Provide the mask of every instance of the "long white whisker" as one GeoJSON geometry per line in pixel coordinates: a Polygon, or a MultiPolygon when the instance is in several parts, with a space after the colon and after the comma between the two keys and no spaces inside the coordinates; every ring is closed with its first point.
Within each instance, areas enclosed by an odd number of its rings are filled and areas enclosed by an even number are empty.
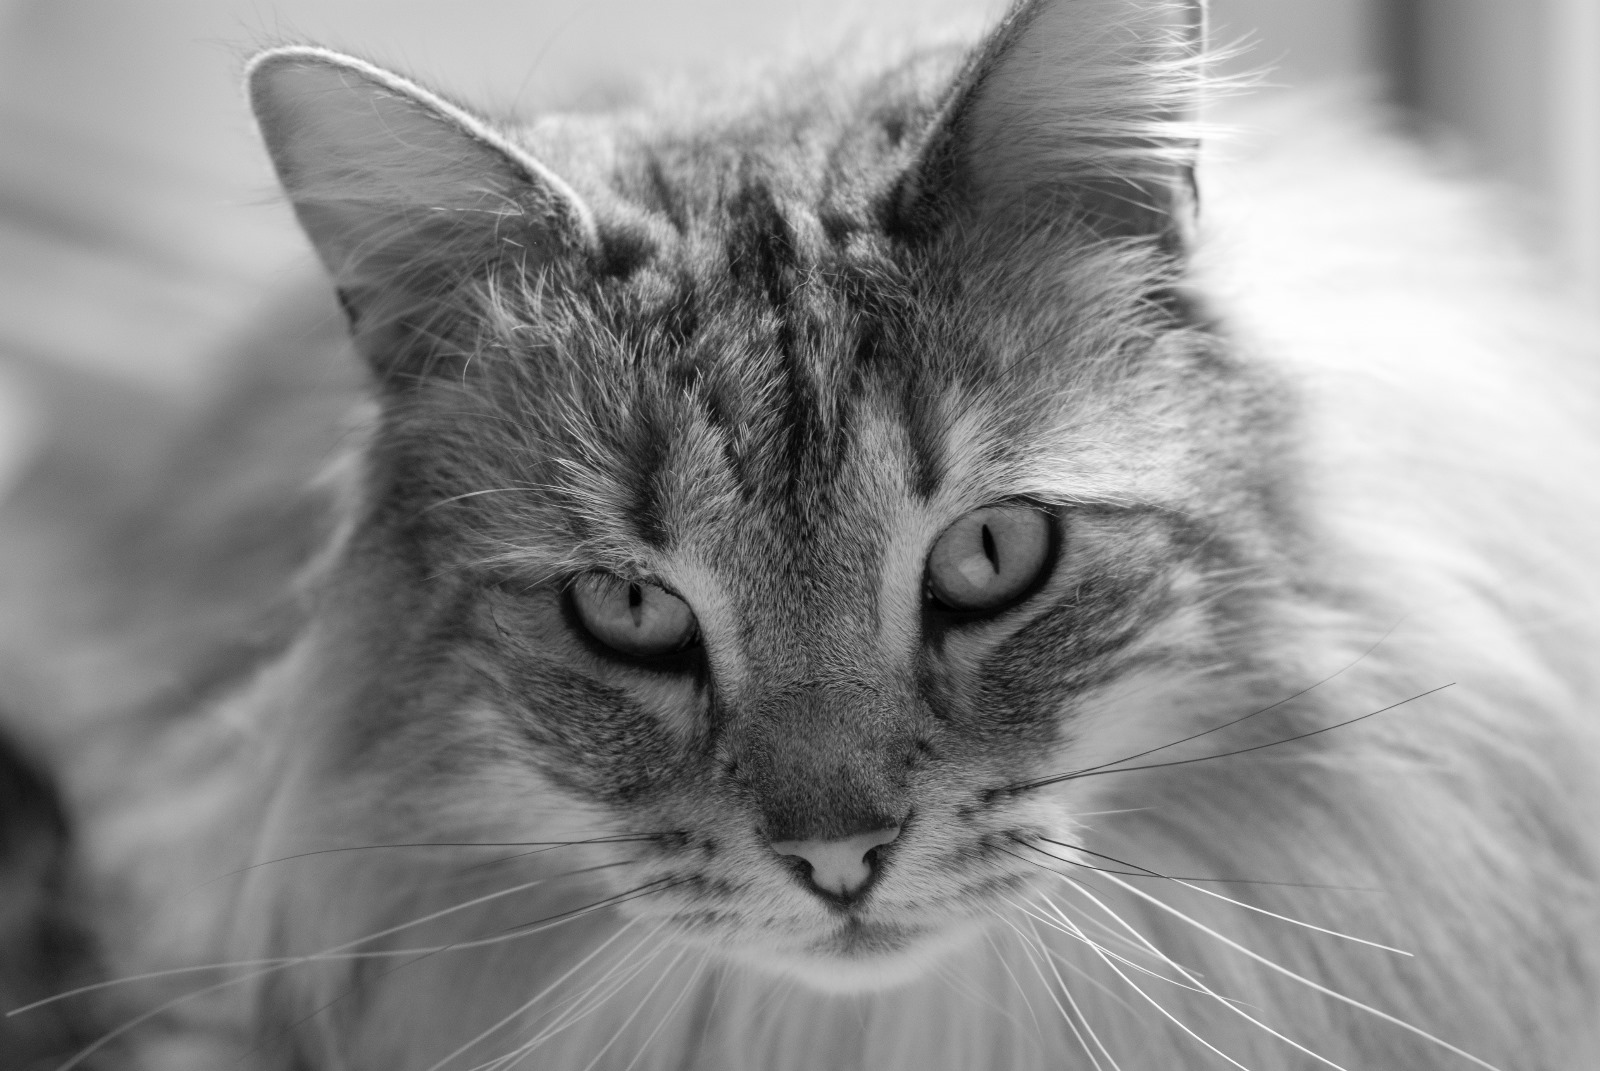
{"type": "Polygon", "coordinates": [[[1251,959],[1274,971],[1299,982],[1318,992],[1347,1005],[1369,1013],[1378,1018],[1426,1040],[1488,1071],[1502,1071],[1498,1067],[1404,1020],[1307,978],[1276,963],[1180,912],[1156,898],[1124,881],[1108,875],[1108,878],[1123,888],[1204,932],[1251,959]]]}
{"type": "MultiPolygon", "coordinates": [[[[1013,904],[1034,920],[1095,948],[1098,954],[1112,957],[1130,969],[1178,988],[1205,995],[1205,991],[1159,973],[1133,961],[1124,956],[1109,949],[1088,937],[1076,922],[1066,925],[1044,916],[1026,906],[1013,904]]],[[[1062,912],[1058,905],[1051,903],[1050,907],[1058,915],[1062,912]]]]}
{"type": "MultiPolygon", "coordinates": [[[[1080,921],[1103,933],[1107,938],[1123,948],[1136,954],[1150,956],[1159,960],[1164,958],[1161,953],[1152,950],[1147,944],[1132,940],[1124,933],[1111,928],[1097,919],[1085,918],[1080,921]]],[[[1072,881],[1070,876],[1035,859],[1013,853],[1006,852],[1013,857],[1028,863],[1064,881],[1072,881]]],[[[1046,857],[1061,862],[1068,862],[1053,855],[1041,851],[1046,857]]],[[[1132,961],[1123,960],[1133,966],[1132,961]]]]}
{"type": "Polygon", "coordinates": [[[613,934],[556,979],[523,1004],[430,1066],[426,1071],[439,1071],[452,1061],[503,1028],[523,1014],[624,935],[636,925],[637,920],[630,919],[613,934]]]}
{"type": "Polygon", "coordinates": [[[677,954],[666,966],[640,999],[635,1007],[615,1030],[610,1038],[584,1067],[582,1071],[593,1071],[605,1054],[621,1037],[623,1033],[643,1011],[652,996],[672,974],[674,968],[687,956],[687,950],[680,948],[677,954]]]}
{"type": "MultiPolygon", "coordinates": [[[[523,1062],[548,1040],[597,1011],[653,961],[660,951],[659,947],[639,961],[625,958],[614,963],[580,990],[567,996],[547,1013],[548,1017],[533,1035],[499,1056],[478,1065],[468,1071],[504,1071],[523,1062]]],[[[654,937],[665,927],[664,923],[647,936],[654,937]]]]}
{"type": "MultiPolygon", "coordinates": [[[[1081,851],[1132,868],[1150,876],[1166,880],[1247,910],[1333,937],[1411,958],[1414,953],[1369,939],[1323,927],[1303,920],[1280,914],[1230,897],[1182,878],[1170,877],[1144,867],[1082,848],[1076,845],[1060,844],[1071,851],[1081,851]]],[[[1034,845],[1028,845],[1042,854],[1070,865],[1082,865],[1075,861],[1034,845]]],[[[1098,873],[1110,873],[1102,868],[1090,868],[1098,873]]]]}
{"type": "Polygon", "coordinates": [[[1044,963],[1049,969],[1056,982],[1056,988],[1050,987],[1037,963],[1035,968],[1045,982],[1053,1001],[1061,1012],[1078,1043],[1098,1071],[1102,1068],[1101,1062],[1084,1038],[1085,1033],[1105,1057],[1114,1071],[1121,1071],[1118,1064],[1095,1033],[1060,972],[1057,962],[1034,925],[1030,922],[1036,943],[1044,953],[1044,963]],[[1071,1009],[1071,1014],[1061,1004],[1056,992],[1066,1000],[1071,1009]],[[1078,1023],[1082,1025],[1081,1032],[1078,1023]]]}
{"type": "Polygon", "coordinates": [[[1131,939],[1124,933],[1112,927],[1098,918],[1081,917],[1076,920],[1080,927],[1091,928],[1101,935],[1096,941],[1109,951],[1110,947],[1107,942],[1113,942],[1122,952],[1124,956],[1144,956],[1160,962],[1165,959],[1161,954],[1131,939]]]}
{"type": "Polygon", "coordinates": [[[728,976],[718,968],[711,971],[709,983],[709,1002],[701,1009],[697,1009],[696,1013],[698,1032],[691,1044],[697,1048],[705,1043],[707,1030],[720,1003],[724,982],[728,976]]]}
{"type": "MultiPolygon", "coordinates": [[[[1010,978],[1032,1021],[1036,1035],[1043,1043],[1045,1036],[1042,1026],[1026,990],[1012,969],[1007,957],[997,945],[992,934],[986,930],[984,936],[1000,965],[1010,978]]],[[[1026,949],[1027,942],[1024,938],[1022,942],[1026,949]]],[[[1007,925],[1013,925],[1006,919],[1007,925]]],[[[1018,937],[1022,936],[1019,930],[1018,937]]]]}
{"type": "MultiPolygon", "coordinates": [[[[1221,996],[1201,981],[1197,975],[1174,963],[1173,966],[1193,982],[1201,991],[1217,1000],[1230,1010],[1270,1035],[1337,1071],[1348,1071],[1340,1065],[1286,1035],[1245,1011],[1240,1003],[1221,996]]],[[[1079,892],[1123,925],[1133,928],[1107,905],[1079,882],[1074,882],[1079,892]]]]}
{"type": "MultiPolygon", "coordinates": [[[[1045,952],[1059,964],[1084,982],[1094,987],[1107,998],[1132,1015],[1139,1014],[1138,1010],[1108,986],[1066,957],[1064,953],[1051,947],[1049,941],[1041,940],[1040,944],[1045,952]]],[[[1027,914],[1032,929],[1032,922],[1040,921],[1038,916],[1027,914]]],[[[1053,924],[1047,922],[1052,928],[1061,929],[1053,924]]]]}
{"type": "MultiPolygon", "coordinates": [[[[344,950],[436,919],[457,911],[464,910],[496,898],[515,894],[557,878],[541,878],[484,896],[386,930],[377,932],[308,956],[290,956],[220,962],[141,973],[86,985],[58,993],[7,1012],[7,1016],[16,1015],[78,995],[137,982],[209,971],[256,967],[275,968],[300,964],[314,958],[328,959],[349,958],[340,955],[344,950]]],[[[409,954],[417,949],[371,954],[376,955],[409,954]]],[[[219,985],[231,984],[246,979],[231,979],[219,985]]],[[[245,977],[260,977],[262,972],[245,977]]]]}
{"type": "Polygon", "coordinates": [[[299,961],[300,957],[273,957],[251,960],[241,960],[149,971],[76,987],[4,1012],[5,1019],[79,995],[123,985],[131,985],[139,982],[220,970],[244,968],[269,967],[291,964],[299,961]]]}
{"type": "Polygon", "coordinates": [[[1095,1071],[1104,1071],[1099,1060],[1085,1039],[1072,1015],[1062,1003],[1044,973],[1043,967],[1020,928],[1012,924],[1019,937],[1023,939],[1024,952],[1039,979],[1077,1043],[1094,1066],[1095,1071]]]}
{"type": "MultiPolygon", "coordinates": [[[[1076,965],[1068,961],[1041,939],[1052,972],[1061,986],[1062,994],[1072,1005],[1087,1032],[1115,1071],[1120,1071],[1120,1066],[1093,1029],[1087,1017],[1059,972],[1059,966],[1063,966],[1098,988],[1112,999],[1132,1011],[1119,997],[1076,965]]],[[[1046,900],[1056,907],[1058,913],[1062,910],[1047,894],[1043,894],[1046,900]]]]}
{"type": "Polygon", "coordinates": [[[343,950],[407,929],[497,898],[523,891],[554,879],[539,879],[477,898],[345,943],[323,951],[299,957],[286,958],[279,962],[171,999],[112,1028],[58,1067],[55,1071],[70,1071],[116,1038],[161,1014],[207,995],[299,965],[310,963],[434,953],[496,943],[529,935],[552,925],[560,925],[610,905],[615,897],[567,915],[538,928],[474,941],[422,949],[390,950],[367,953],[348,953],[343,950]]]}
{"type": "MultiPolygon", "coordinates": [[[[1248,1067],[1219,1048],[1179,1019],[1146,992],[1125,973],[1092,941],[1079,931],[1078,935],[1106,964],[1116,974],[1160,1014],[1201,1045],[1241,1071],[1251,1071],[1248,1067]]],[[[1073,926],[1070,920],[1064,920],[1069,927],[1073,926]]]]}
{"type": "Polygon", "coordinates": [[[225,879],[277,864],[336,854],[403,849],[519,848],[525,850],[504,858],[515,859],[566,847],[627,843],[644,843],[660,840],[661,834],[597,834],[593,837],[559,841],[542,841],[469,842],[465,841],[399,842],[353,845],[312,850],[277,857],[227,871],[198,884],[182,895],[187,896],[225,879]]]}
{"type": "MultiPolygon", "coordinates": [[[[536,1035],[499,1057],[469,1071],[502,1071],[522,1062],[550,1038],[594,1013],[642,972],[661,955],[666,946],[658,945],[640,961],[632,962],[625,959],[614,964],[582,991],[567,998],[551,1020],[542,1027],[536,1035]]],[[[647,935],[646,942],[658,936],[669,924],[663,921],[647,935]]]]}
{"type": "Polygon", "coordinates": [[[1410,958],[1414,957],[1413,953],[1390,945],[1324,927],[1299,919],[1280,914],[1264,908],[1229,897],[1214,890],[1201,887],[1180,879],[1172,879],[1175,883],[1241,908],[1310,930],[1348,941],[1410,958]]]}
{"type": "Polygon", "coordinates": [[[682,986],[678,995],[668,1007],[657,1024],[642,1042],[635,1056],[622,1071],[632,1071],[650,1048],[655,1038],[674,1016],[692,991],[706,969],[707,957],[703,952],[699,958],[692,973],[682,986]]]}

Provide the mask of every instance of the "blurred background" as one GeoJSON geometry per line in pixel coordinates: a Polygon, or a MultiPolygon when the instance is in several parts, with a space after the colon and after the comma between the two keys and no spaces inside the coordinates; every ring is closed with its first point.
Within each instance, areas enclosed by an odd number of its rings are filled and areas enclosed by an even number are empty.
{"type": "MultiPolygon", "coordinates": [[[[259,44],[309,39],[391,62],[469,101],[526,112],[558,106],[580,92],[610,93],[662,74],[829,44],[863,28],[900,26],[1003,7],[984,0],[552,0],[0,0],[0,489],[67,398],[96,398],[108,428],[130,413],[199,403],[216,377],[217,358],[275,287],[309,259],[257,145],[237,82],[244,58],[259,44]]],[[[1583,299],[1600,308],[1600,0],[1213,0],[1217,39],[1251,43],[1242,66],[1269,71],[1265,93],[1336,80],[1363,82],[1406,110],[1414,126],[1502,185],[1527,231],[1583,299]]]]}

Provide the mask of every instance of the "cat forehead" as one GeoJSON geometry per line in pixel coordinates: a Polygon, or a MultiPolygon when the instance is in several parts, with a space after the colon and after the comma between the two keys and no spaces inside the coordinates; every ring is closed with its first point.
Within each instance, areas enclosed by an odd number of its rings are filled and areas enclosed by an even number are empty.
{"type": "MultiPolygon", "coordinates": [[[[1002,500],[1129,502],[1152,497],[1148,476],[1177,473],[1155,455],[1182,446],[1179,436],[1144,434],[1124,388],[1145,364],[1159,372],[1162,360],[1130,360],[1129,347],[1161,348],[1100,309],[1080,309],[1108,267],[1091,259],[1078,267],[1083,285],[1063,278],[1052,318],[991,309],[981,317],[959,297],[941,296],[870,249],[808,263],[801,252],[760,252],[767,260],[745,278],[719,242],[686,242],[682,259],[618,284],[602,301],[588,295],[503,316],[492,353],[471,366],[487,377],[475,392],[510,436],[492,447],[472,446],[480,470],[460,493],[501,486],[555,489],[543,502],[559,518],[537,526],[605,564],[650,560],[659,550],[694,545],[726,566],[738,557],[818,571],[845,548],[901,531],[935,529],[966,510],[1002,500]]],[[[776,223],[767,215],[758,241],[777,244],[776,223]]],[[[539,554],[531,529],[510,537],[539,554]]],[[[1179,394],[1149,390],[1153,403],[1179,394]]],[[[485,506],[512,504],[496,495],[485,506]]]]}
{"type": "Polygon", "coordinates": [[[780,114],[684,126],[610,118],[549,120],[523,132],[526,142],[581,189],[612,252],[605,272],[566,293],[535,280],[515,279],[498,295],[481,348],[491,373],[478,395],[509,426],[533,426],[535,435],[483,459],[479,483],[554,487],[582,545],[604,560],[648,557],[648,550],[723,531],[747,549],[761,530],[791,549],[831,527],[835,537],[866,533],[933,505],[928,521],[1001,499],[1139,501],[1162,497],[1162,482],[1183,468],[1158,456],[1177,442],[1172,414],[1158,412],[1182,393],[1138,387],[1144,365],[1162,380],[1158,327],[1144,296],[1154,284],[1149,249],[1054,233],[1008,235],[1005,254],[980,262],[950,247],[909,251],[884,230],[881,208],[912,149],[904,140],[936,96],[895,84],[869,106],[831,107],[825,93],[780,114]],[[511,459],[545,458],[537,478],[509,469],[511,459]],[[1129,417],[1144,399],[1153,413],[1147,425],[1129,417]]]}
{"type": "Polygon", "coordinates": [[[754,531],[798,555],[796,535],[864,538],[910,511],[945,524],[959,511],[1006,499],[1114,502],[1159,500],[1184,463],[1158,456],[1184,449],[1172,405],[1203,397],[1167,381],[1205,374],[1199,365],[1171,355],[1137,296],[1146,275],[1104,242],[1063,254],[1058,242],[1016,242],[1017,275],[950,273],[934,262],[910,262],[879,232],[830,236],[815,204],[780,196],[766,174],[749,166],[721,189],[724,210],[662,240],[650,260],[627,275],[568,293],[512,288],[489,319],[485,351],[468,368],[486,376],[474,393],[505,428],[533,428],[533,435],[479,453],[482,487],[527,484],[560,487],[559,504],[581,532],[578,541],[609,561],[647,555],[644,550],[735,533],[739,548],[755,547],[754,531]],[[519,470],[530,457],[539,474],[519,470]]]}

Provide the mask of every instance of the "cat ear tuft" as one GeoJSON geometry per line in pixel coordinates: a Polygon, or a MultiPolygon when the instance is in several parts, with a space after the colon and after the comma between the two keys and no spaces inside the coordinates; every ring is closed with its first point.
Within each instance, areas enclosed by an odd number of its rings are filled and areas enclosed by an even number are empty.
{"type": "Polygon", "coordinates": [[[909,236],[930,234],[956,218],[978,219],[990,231],[1010,217],[1023,224],[1037,223],[1039,213],[1068,213],[1101,237],[1149,237],[1176,251],[1191,223],[1198,100],[1204,31],[1204,4],[1199,0],[1020,0],[966,63],[903,181],[891,210],[896,227],[909,236]]]}
{"type": "Polygon", "coordinates": [[[272,162],[301,224],[331,275],[354,322],[370,331],[373,319],[394,319],[497,260],[513,260],[533,271],[548,264],[590,256],[598,247],[595,222],[586,204],[565,182],[481,120],[406,79],[354,57],[315,47],[282,47],[256,55],[246,71],[249,96],[272,162]]]}

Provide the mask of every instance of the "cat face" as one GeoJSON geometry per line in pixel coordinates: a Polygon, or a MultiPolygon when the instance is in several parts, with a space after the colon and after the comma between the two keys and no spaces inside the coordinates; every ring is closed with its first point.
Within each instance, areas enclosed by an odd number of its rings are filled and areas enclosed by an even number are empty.
{"type": "Polygon", "coordinates": [[[936,59],[757,118],[684,132],[597,121],[505,137],[395,76],[312,49],[269,54],[253,75],[259,112],[295,205],[340,285],[383,398],[364,505],[335,599],[351,607],[339,649],[364,651],[367,684],[328,761],[358,766],[402,739],[431,749],[433,774],[394,788],[420,801],[439,791],[490,814],[580,809],[602,833],[637,839],[594,852],[627,873],[628,911],[667,922],[676,934],[836,986],[893,977],[990,917],[1038,875],[1041,837],[1065,846],[1098,799],[1094,770],[1171,743],[1239,699],[1270,652],[1261,598],[1286,522],[1271,495],[1275,398],[1178,296],[1181,171],[1165,143],[1085,178],[1087,152],[1042,169],[1030,123],[1050,125],[1059,148],[1110,120],[1039,110],[1031,82],[1037,47],[1079,48],[1072,5],[1034,5],[1015,17],[962,73],[936,59]],[[1020,187],[1004,155],[1037,175],[1020,187]]]}

